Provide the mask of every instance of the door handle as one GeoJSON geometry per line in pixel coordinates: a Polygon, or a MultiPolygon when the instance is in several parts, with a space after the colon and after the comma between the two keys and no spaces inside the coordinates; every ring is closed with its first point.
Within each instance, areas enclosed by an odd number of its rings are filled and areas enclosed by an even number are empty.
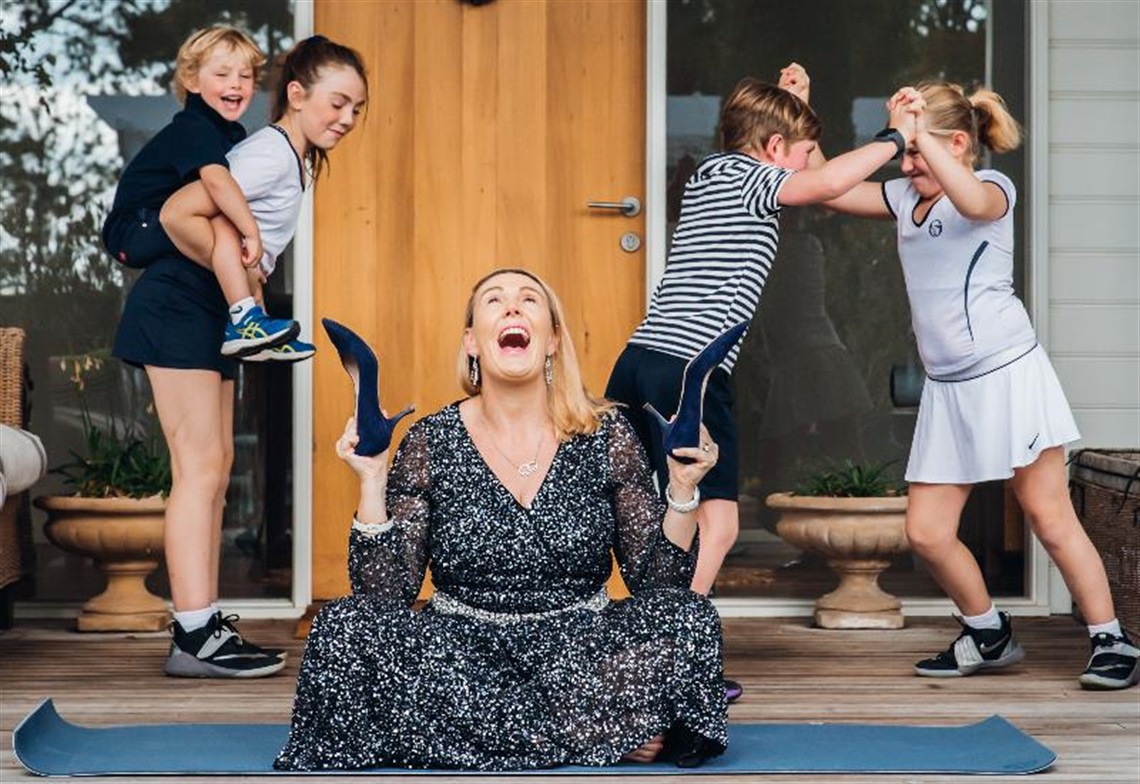
{"type": "Polygon", "coordinates": [[[586,204],[590,209],[598,209],[615,210],[620,212],[627,217],[634,217],[640,214],[642,205],[639,199],[633,196],[624,196],[620,202],[604,201],[591,201],[586,204]]]}

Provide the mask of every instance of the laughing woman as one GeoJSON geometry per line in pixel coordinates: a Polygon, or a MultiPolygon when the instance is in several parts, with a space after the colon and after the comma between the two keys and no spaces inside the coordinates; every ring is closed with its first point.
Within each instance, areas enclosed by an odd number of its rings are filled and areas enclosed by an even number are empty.
{"type": "Polygon", "coordinates": [[[355,455],[356,426],[350,419],[336,450],[360,479],[360,499],[350,536],[349,570],[354,595],[327,604],[314,623],[302,663],[290,737],[275,763],[279,769],[302,770],[392,767],[497,770],[545,768],[563,764],[598,765],[666,758],[690,768],[723,751],[727,739],[719,619],[707,599],[688,590],[695,563],[696,485],[716,462],[717,448],[703,432],[703,447],[677,451],[693,463],[670,462],[668,506],[659,500],[640,442],[611,405],[586,395],[560,302],[542,280],[523,270],[498,270],[476,284],[468,304],[458,373],[467,398],[415,423],[402,442],[389,472],[387,451],[372,458],[355,455]],[[604,592],[613,551],[633,597],[612,603],[604,592]],[[410,609],[429,565],[436,592],[420,613],[410,609]]]}

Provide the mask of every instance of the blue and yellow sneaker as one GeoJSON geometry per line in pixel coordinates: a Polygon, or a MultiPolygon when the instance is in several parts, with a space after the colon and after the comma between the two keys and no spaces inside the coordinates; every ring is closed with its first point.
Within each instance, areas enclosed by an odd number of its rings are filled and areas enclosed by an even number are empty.
{"type": "Polygon", "coordinates": [[[316,351],[315,345],[298,340],[290,340],[289,342],[242,357],[243,362],[264,362],[295,363],[308,359],[314,355],[316,351]]]}
{"type": "Polygon", "coordinates": [[[225,330],[221,352],[225,356],[241,357],[283,344],[297,337],[300,331],[300,326],[297,322],[286,319],[277,319],[269,317],[260,306],[255,306],[249,309],[238,324],[228,323],[225,330]]]}

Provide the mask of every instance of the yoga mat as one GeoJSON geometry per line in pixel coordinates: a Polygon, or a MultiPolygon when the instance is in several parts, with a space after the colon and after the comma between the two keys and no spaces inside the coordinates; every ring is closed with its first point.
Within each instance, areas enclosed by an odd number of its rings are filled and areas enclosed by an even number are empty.
{"type": "MultiPolygon", "coordinates": [[[[1018,774],[1043,771],[1054,763],[1056,754],[997,715],[974,724],[954,727],[836,724],[731,724],[728,752],[696,769],[683,771],[667,763],[638,764],[626,763],[606,768],[567,766],[541,771],[542,775],[608,775],[792,773],[903,773],[1018,774]]],[[[73,725],[60,716],[49,698],[32,711],[13,731],[13,754],[26,769],[39,775],[176,775],[209,774],[278,775],[271,763],[287,737],[287,725],[247,724],[169,724],[87,728],[73,725]]],[[[375,775],[395,774],[456,775],[454,770],[412,771],[385,769],[366,772],[375,775]]],[[[333,774],[362,775],[362,771],[328,771],[333,774]]],[[[511,775],[498,772],[472,775],[511,775]]],[[[519,776],[536,771],[518,771],[519,776]]]]}

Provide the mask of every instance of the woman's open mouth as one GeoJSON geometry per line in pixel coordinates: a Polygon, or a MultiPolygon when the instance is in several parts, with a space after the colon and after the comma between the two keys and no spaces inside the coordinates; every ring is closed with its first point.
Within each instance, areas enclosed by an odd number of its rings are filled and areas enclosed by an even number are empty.
{"type": "Polygon", "coordinates": [[[499,333],[498,340],[499,347],[504,350],[525,350],[529,345],[531,337],[528,331],[523,327],[515,325],[506,327],[499,333]]]}

